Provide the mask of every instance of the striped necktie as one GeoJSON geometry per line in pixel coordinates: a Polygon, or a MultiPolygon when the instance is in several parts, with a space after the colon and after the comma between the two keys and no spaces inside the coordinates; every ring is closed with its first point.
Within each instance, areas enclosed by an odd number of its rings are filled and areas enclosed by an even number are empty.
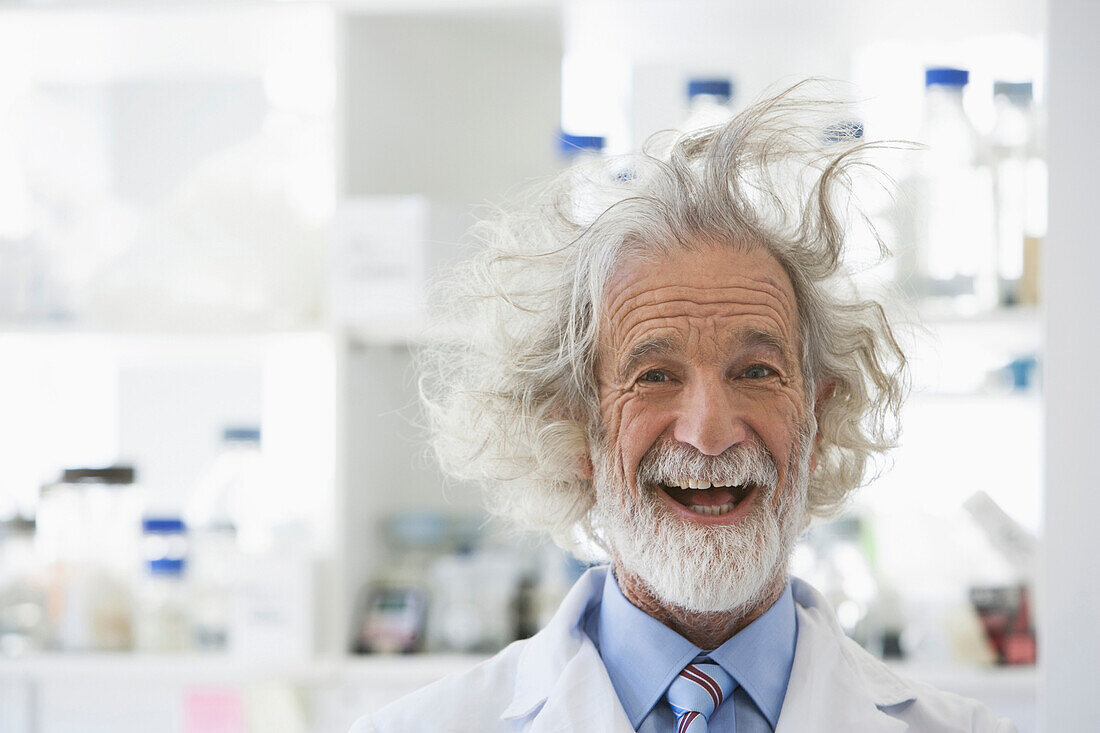
{"type": "Polygon", "coordinates": [[[713,663],[692,663],[683,669],[670,685],[666,694],[667,699],[677,717],[676,733],[707,733],[707,721],[720,704],[731,694],[736,685],[732,677],[718,665],[713,663]]]}

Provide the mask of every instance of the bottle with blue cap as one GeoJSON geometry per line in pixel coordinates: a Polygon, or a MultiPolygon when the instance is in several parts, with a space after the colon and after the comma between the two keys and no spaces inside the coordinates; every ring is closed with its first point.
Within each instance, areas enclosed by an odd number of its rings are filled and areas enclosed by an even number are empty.
{"type": "Polygon", "coordinates": [[[191,636],[190,605],[186,580],[188,546],[186,525],[179,517],[146,517],[142,522],[144,571],[138,588],[134,622],[136,649],[145,652],[180,652],[190,648],[191,636]]]}
{"type": "Polygon", "coordinates": [[[681,130],[687,132],[726,123],[733,116],[732,103],[734,92],[733,82],[729,78],[717,77],[689,79],[686,89],[688,101],[688,116],[681,130]]]}
{"type": "Polygon", "coordinates": [[[998,300],[997,261],[995,244],[991,177],[982,155],[979,137],[965,111],[963,93],[969,81],[969,71],[957,68],[933,67],[925,72],[925,111],[920,141],[928,147],[921,154],[919,172],[911,192],[915,213],[910,252],[913,270],[903,282],[931,308],[951,313],[972,313],[996,307],[998,300]]]}
{"type": "Polygon", "coordinates": [[[613,174],[604,155],[606,144],[606,138],[598,135],[584,135],[569,133],[562,130],[558,137],[558,151],[560,157],[570,170],[570,196],[573,219],[583,225],[591,224],[613,202],[605,199],[606,185],[611,179],[613,174]]]}

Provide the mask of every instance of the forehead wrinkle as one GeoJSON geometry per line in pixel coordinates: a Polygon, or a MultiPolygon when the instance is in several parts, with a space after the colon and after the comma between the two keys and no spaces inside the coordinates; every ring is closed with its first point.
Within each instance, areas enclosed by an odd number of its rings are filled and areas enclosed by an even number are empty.
{"type": "Polygon", "coordinates": [[[652,322],[659,321],[666,323],[679,318],[703,318],[712,319],[716,317],[757,317],[762,318],[777,326],[782,336],[790,342],[792,338],[791,329],[782,313],[772,306],[765,304],[756,304],[734,314],[728,314],[717,312],[710,312],[704,315],[678,314],[674,316],[664,313],[658,313],[646,316],[640,316],[632,322],[625,324],[620,324],[619,330],[623,332],[619,343],[626,344],[639,337],[638,332],[647,328],[652,328],[652,322]]]}
{"type": "Polygon", "coordinates": [[[734,282],[712,286],[698,286],[675,283],[654,288],[647,288],[643,282],[635,281],[623,286],[610,302],[610,308],[606,311],[610,320],[615,321],[624,309],[634,309],[648,304],[657,305],[661,303],[660,294],[668,290],[689,291],[698,296],[692,299],[681,297],[671,300],[693,301],[701,303],[710,303],[724,301],[730,298],[731,291],[743,291],[754,292],[765,299],[769,296],[776,299],[789,314],[797,315],[792,303],[793,295],[777,285],[769,278],[757,278],[736,276],[730,279],[745,281],[740,283],[734,282]],[[640,293],[630,294],[636,288],[643,288],[640,293]]]}

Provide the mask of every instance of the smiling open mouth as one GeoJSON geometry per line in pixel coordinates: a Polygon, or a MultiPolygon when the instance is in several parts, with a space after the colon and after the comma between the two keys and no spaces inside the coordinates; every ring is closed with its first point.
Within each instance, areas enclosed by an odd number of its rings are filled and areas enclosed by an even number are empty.
{"type": "Polygon", "coordinates": [[[676,484],[657,484],[672,499],[697,514],[713,516],[722,516],[733,510],[757,488],[755,484],[749,483],[738,485],[713,485],[710,481],[699,479],[685,479],[677,479],[676,484]]]}

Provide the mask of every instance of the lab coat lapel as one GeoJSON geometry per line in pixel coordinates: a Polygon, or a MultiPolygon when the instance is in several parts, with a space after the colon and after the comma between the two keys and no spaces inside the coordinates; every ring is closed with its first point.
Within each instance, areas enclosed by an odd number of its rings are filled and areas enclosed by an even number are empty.
{"type": "Polygon", "coordinates": [[[633,731],[596,648],[580,626],[589,608],[599,601],[604,584],[607,567],[589,569],[569,592],[549,624],[529,641],[518,662],[514,696],[501,718],[516,720],[528,719],[522,729],[531,733],[556,733],[560,731],[596,730],[614,733],[633,731]]]}
{"type": "Polygon", "coordinates": [[[791,676],[775,733],[827,733],[849,730],[865,733],[900,733],[908,728],[907,724],[889,714],[885,709],[909,704],[917,696],[912,688],[884,668],[863,661],[845,646],[847,642],[826,601],[807,584],[794,578],[793,583],[798,620],[798,634],[791,676]]]}
{"type": "Polygon", "coordinates": [[[546,700],[545,704],[531,722],[530,733],[555,733],[588,730],[615,733],[632,733],[633,729],[619,700],[596,648],[590,642],[580,646],[577,653],[559,676],[546,700]]]}

